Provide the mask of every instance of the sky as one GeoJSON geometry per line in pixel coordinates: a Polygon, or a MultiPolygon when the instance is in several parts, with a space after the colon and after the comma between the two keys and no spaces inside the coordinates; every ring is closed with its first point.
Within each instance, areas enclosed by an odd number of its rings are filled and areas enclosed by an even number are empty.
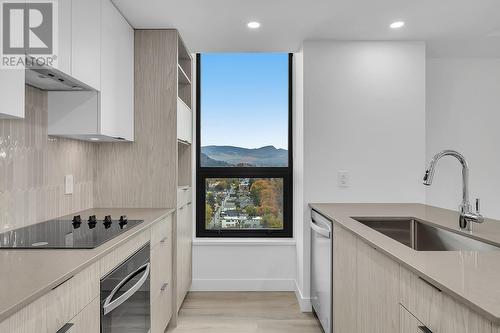
{"type": "Polygon", "coordinates": [[[284,53],[203,53],[201,59],[201,146],[214,145],[227,145],[248,148],[257,148],[270,145],[280,148],[287,149],[288,143],[288,54],[284,53]]]}

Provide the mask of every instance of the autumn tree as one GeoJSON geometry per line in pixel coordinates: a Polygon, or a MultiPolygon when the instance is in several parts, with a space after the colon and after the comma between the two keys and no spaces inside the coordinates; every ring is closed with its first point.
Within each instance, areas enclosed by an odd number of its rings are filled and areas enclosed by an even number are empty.
{"type": "Polygon", "coordinates": [[[206,204],[205,207],[205,222],[206,226],[208,226],[211,220],[213,214],[213,210],[211,206],[208,204],[206,204]]]}

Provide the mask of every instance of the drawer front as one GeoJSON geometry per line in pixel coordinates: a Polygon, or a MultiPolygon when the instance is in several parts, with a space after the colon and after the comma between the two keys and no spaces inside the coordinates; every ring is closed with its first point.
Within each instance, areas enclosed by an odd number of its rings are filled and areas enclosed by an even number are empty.
{"type": "Polygon", "coordinates": [[[45,295],[35,301],[0,323],[0,332],[5,333],[25,333],[32,332],[43,333],[56,332],[54,331],[48,331],[46,317],[47,296],[45,295]]]}
{"type": "Polygon", "coordinates": [[[435,327],[435,324],[439,322],[441,318],[441,310],[443,302],[443,294],[440,290],[436,288],[405,268],[401,264],[400,269],[400,303],[410,312],[421,321],[425,324],[435,327]]]}
{"type": "Polygon", "coordinates": [[[153,224],[151,228],[151,248],[153,248],[159,244],[163,244],[167,241],[171,242],[172,238],[172,215],[170,215],[165,218],[153,224]]]}
{"type": "Polygon", "coordinates": [[[184,206],[190,203],[192,203],[192,188],[190,187],[183,187],[178,189],[177,196],[177,208],[183,207],[184,206]]]}
{"type": "Polygon", "coordinates": [[[151,333],[163,333],[169,322],[172,316],[172,301],[173,303],[172,294],[172,287],[170,286],[160,294],[160,296],[152,301],[151,316],[151,333]]]}
{"type": "Polygon", "coordinates": [[[118,247],[113,250],[107,255],[100,260],[100,277],[103,277],[114,269],[118,266],[150,240],[150,229],[142,232],[131,239],[124,244],[118,247]]]}
{"type": "Polygon", "coordinates": [[[426,331],[426,327],[415,317],[402,306],[400,306],[400,333],[429,333],[427,332],[426,331]]]}
{"type": "Polygon", "coordinates": [[[69,322],[71,326],[67,333],[100,333],[100,298],[96,298],[69,322]]]}
{"type": "Polygon", "coordinates": [[[492,324],[487,320],[458,301],[447,295],[405,268],[401,266],[400,271],[400,302],[405,308],[433,333],[488,333],[492,331],[492,324]]]}
{"type": "Polygon", "coordinates": [[[163,243],[159,244],[159,245],[152,248],[151,253],[151,299],[154,300],[160,296],[165,290],[172,287],[172,243],[170,239],[163,243]]]}
{"type": "Polygon", "coordinates": [[[74,276],[47,294],[47,322],[48,332],[56,332],[67,323],[88,305],[91,301],[99,296],[100,281],[99,276],[99,264],[95,263],[74,276]]]}

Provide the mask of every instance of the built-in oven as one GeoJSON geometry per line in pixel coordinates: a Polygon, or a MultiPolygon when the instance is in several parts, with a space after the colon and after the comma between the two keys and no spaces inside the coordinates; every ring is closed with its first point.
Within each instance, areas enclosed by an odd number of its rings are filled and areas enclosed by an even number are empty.
{"type": "Polygon", "coordinates": [[[101,333],[148,333],[150,329],[150,245],[148,243],[102,279],[100,284],[101,312],[101,333]]]}

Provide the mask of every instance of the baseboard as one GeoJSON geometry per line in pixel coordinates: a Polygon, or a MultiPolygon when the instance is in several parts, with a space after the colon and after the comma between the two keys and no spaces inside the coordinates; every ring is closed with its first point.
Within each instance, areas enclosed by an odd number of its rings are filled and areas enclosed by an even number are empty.
{"type": "Polygon", "coordinates": [[[190,291],[295,291],[295,280],[291,279],[193,279],[190,291]]]}
{"type": "Polygon", "coordinates": [[[295,289],[294,287],[295,294],[297,298],[301,312],[312,312],[312,307],[311,302],[309,297],[304,297],[296,281],[295,282],[295,289]]]}

